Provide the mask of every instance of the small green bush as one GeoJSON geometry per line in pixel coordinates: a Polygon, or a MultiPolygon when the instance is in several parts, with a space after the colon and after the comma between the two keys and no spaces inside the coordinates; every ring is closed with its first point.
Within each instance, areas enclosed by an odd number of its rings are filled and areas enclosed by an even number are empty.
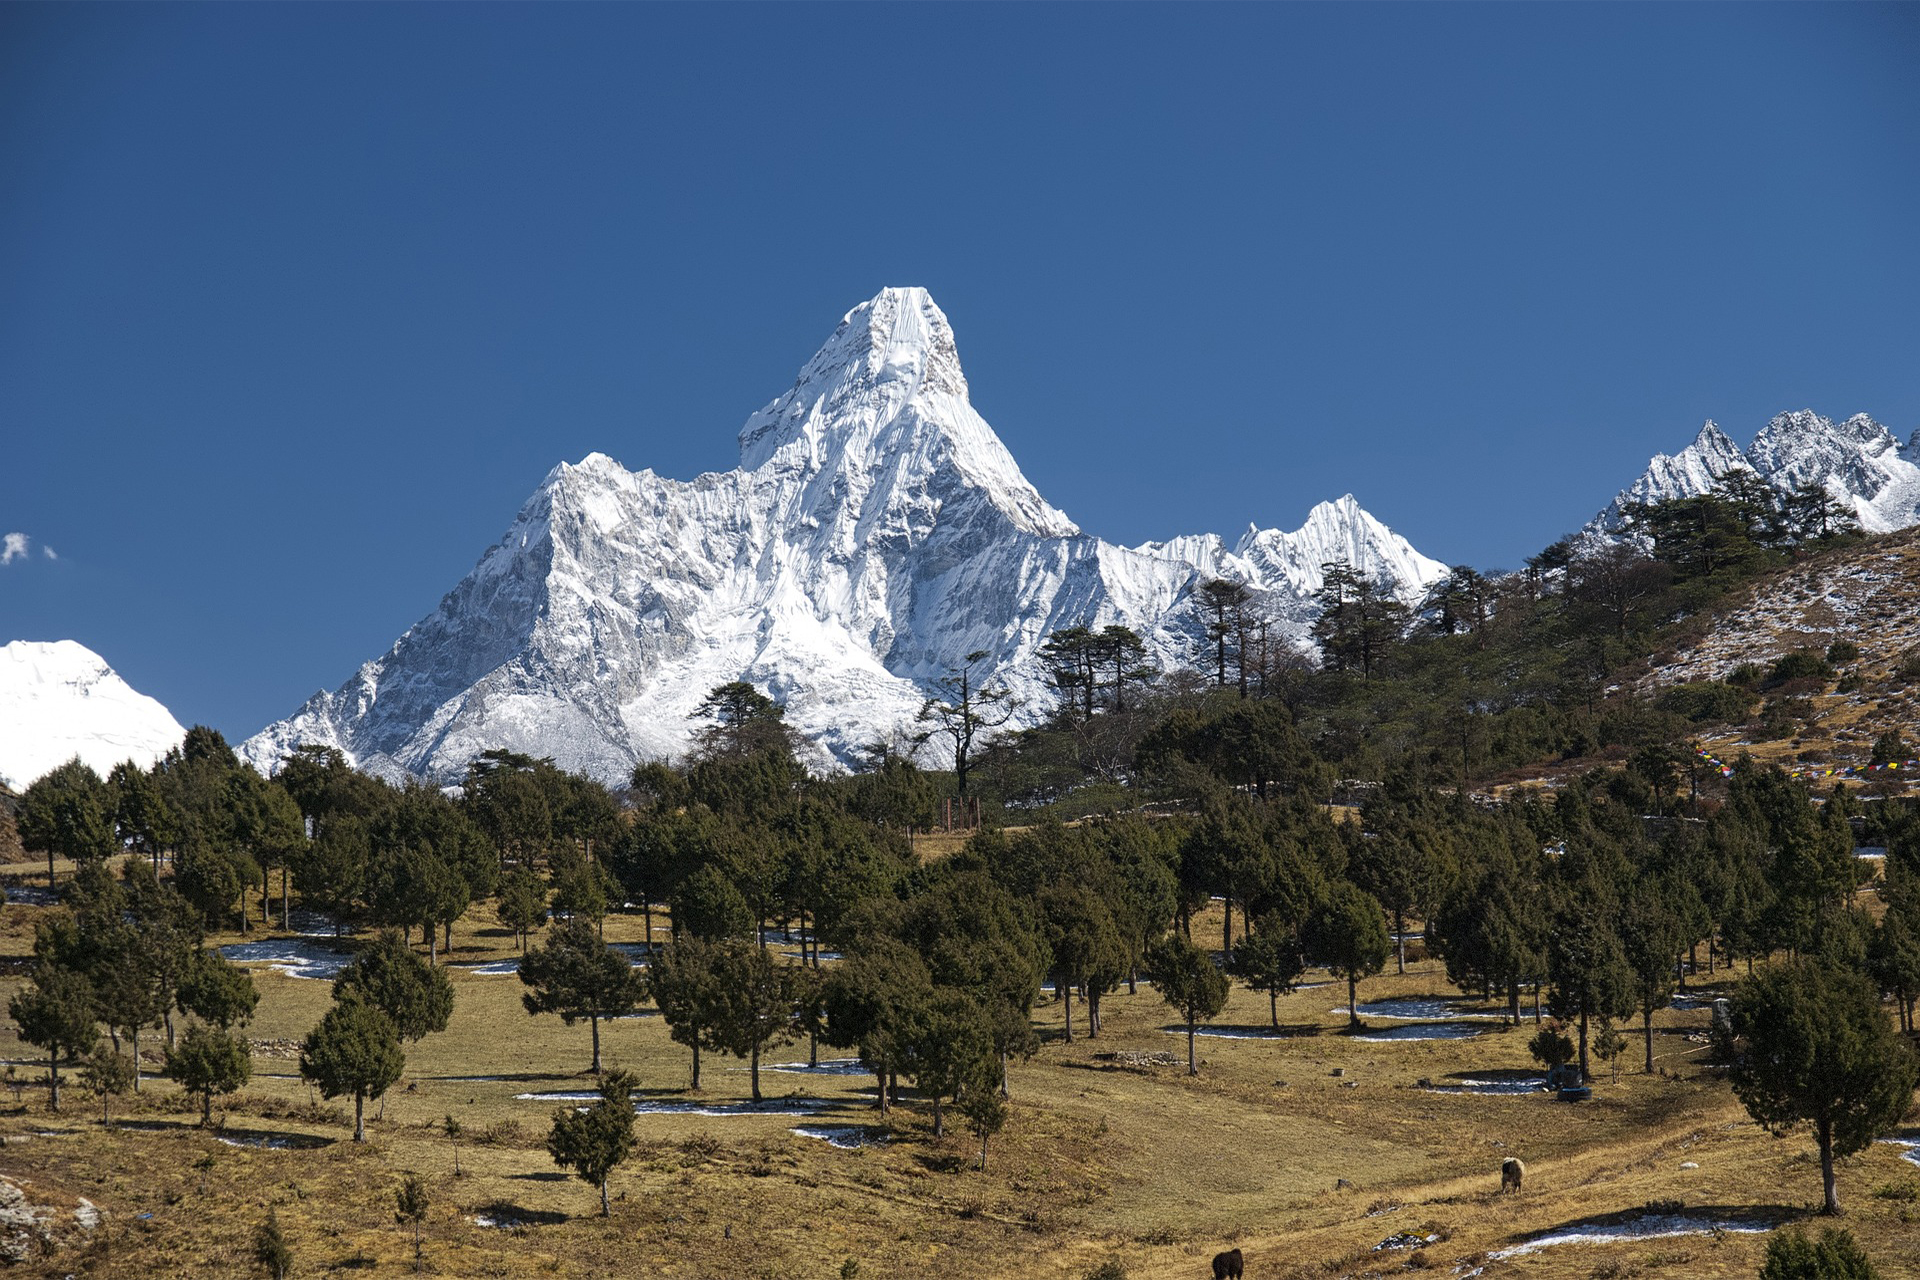
{"type": "Polygon", "coordinates": [[[1086,1273],[1086,1280],[1127,1280],[1128,1273],[1126,1269],[1119,1261],[1110,1259],[1086,1273]]]}
{"type": "Polygon", "coordinates": [[[1846,1229],[1825,1228],[1816,1243],[1797,1226],[1775,1233],[1770,1237],[1759,1280],[1880,1280],[1880,1274],[1846,1229]]]}
{"type": "Polygon", "coordinates": [[[1826,660],[1835,666],[1847,664],[1857,661],[1861,655],[1857,645],[1849,640],[1835,640],[1827,649],[1826,660]]]}
{"type": "Polygon", "coordinates": [[[1661,709],[1680,716],[1693,723],[1731,723],[1745,720],[1758,700],[1752,690],[1721,682],[1703,681],[1674,686],[1661,695],[1657,703],[1661,709]]]}
{"type": "Polygon", "coordinates": [[[1769,671],[1768,683],[1778,684],[1801,679],[1828,680],[1834,675],[1832,665],[1817,650],[1801,649],[1790,652],[1776,660],[1769,671]]]}

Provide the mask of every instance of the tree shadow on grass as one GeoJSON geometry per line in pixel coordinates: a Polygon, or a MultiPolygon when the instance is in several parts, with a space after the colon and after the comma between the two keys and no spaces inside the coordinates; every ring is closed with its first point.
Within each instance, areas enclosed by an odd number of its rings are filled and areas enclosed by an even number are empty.
{"type": "Polygon", "coordinates": [[[511,1180],[523,1180],[541,1182],[566,1182],[571,1175],[564,1172],[556,1171],[533,1171],[517,1173],[506,1175],[511,1180]]]}
{"type": "MultiPolygon", "coordinates": [[[[1319,1024],[1310,1022],[1282,1023],[1277,1029],[1270,1023],[1214,1023],[1199,1024],[1195,1032],[1197,1039],[1229,1039],[1270,1040],[1317,1036],[1324,1030],[1319,1024]]],[[[1185,1023],[1164,1024],[1160,1029],[1167,1034],[1183,1037],[1188,1033],[1185,1023]]]]}

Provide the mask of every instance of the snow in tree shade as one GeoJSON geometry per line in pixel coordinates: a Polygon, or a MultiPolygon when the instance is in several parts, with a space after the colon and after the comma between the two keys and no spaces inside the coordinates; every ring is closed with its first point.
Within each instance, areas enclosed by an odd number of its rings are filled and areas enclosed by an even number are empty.
{"type": "Polygon", "coordinates": [[[1263,597],[1281,637],[1304,644],[1321,562],[1343,558],[1412,602],[1446,572],[1346,498],[1316,507],[1298,532],[1252,529],[1231,549],[1211,534],[1126,549],[1085,534],[1041,497],[970,401],[950,325],[924,289],[888,289],[850,312],[789,390],[750,417],[740,433],[741,467],[683,482],[625,468],[602,453],[553,469],[503,537],[429,615],[350,679],[244,743],[241,754],[264,769],[299,742],[332,744],[370,771],[455,780],[481,751],[504,746],[612,781],[638,761],[686,752],[694,707],[718,684],[747,680],[786,707],[785,722],[815,746],[818,766],[846,760],[867,743],[903,740],[934,681],[970,652],[987,652],[982,674],[1013,689],[1030,724],[1053,704],[1040,646],[1058,628],[1132,626],[1162,666],[1184,661],[1204,639],[1190,596],[1207,576],[1243,581],[1263,597]]]}

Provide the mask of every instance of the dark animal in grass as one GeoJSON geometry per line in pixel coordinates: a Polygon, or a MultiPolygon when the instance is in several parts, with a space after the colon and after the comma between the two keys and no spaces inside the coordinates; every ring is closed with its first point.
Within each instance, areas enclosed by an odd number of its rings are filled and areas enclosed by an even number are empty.
{"type": "Polygon", "coordinates": [[[1517,1158],[1509,1157],[1503,1160],[1501,1168],[1501,1189],[1503,1193],[1510,1188],[1515,1191],[1521,1190],[1525,1169],[1524,1162],[1517,1158]]]}
{"type": "Polygon", "coordinates": [[[1241,1250],[1236,1248],[1229,1251],[1219,1253],[1212,1259],[1212,1268],[1214,1280],[1242,1280],[1244,1273],[1244,1260],[1241,1250]]]}

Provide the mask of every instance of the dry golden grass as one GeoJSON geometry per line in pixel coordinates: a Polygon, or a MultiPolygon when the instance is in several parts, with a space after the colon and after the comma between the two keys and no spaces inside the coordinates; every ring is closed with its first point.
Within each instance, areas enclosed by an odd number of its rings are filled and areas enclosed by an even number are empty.
{"type": "MultiPolygon", "coordinates": [[[[1013,1116],[979,1172],[964,1134],[936,1140],[917,1100],[893,1114],[888,1144],[847,1151],[789,1131],[797,1123],[879,1127],[868,1077],[766,1073],[764,1092],[820,1099],[825,1109],[809,1117],[641,1115],[641,1151],[613,1176],[614,1217],[601,1221],[593,1188],[560,1175],[543,1150],[553,1103],[515,1099],[517,1093],[587,1087],[588,1029],[522,1013],[517,980],[453,969],[457,1005],[450,1030],[410,1048],[407,1072],[362,1146],[351,1143],[344,1105],[315,1103],[286,1048],[263,1044],[252,1085],[222,1108],[223,1133],[199,1131],[190,1104],[165,1080],[149,1080],[125,1127],[107,1131],[79,1089],[58,1118],[34,1089],[19,1109],[0,1104],[0,1174],[31,1183],[49,1204],[86,1196],[108,1215],[90,1241],[64,1244],[22,1274],[180,1277],[247,1275],[251,1233],[274,1206],[304,1274],[411,1267],[411,1236],[394,1220],[392,1193],[406,1170],[425,1177],[435,1202],[425,1230],[425,1270],[442,1276],[836,1277],[850,1258],[864,1275],[1078,1278],[1111,1257],[1137,1279],[1205,1276],[1212,1252],[1237,1243],[1253,1277],[1385,1274],[1416,1258],[1445,1274],[1536,1232],[1669,1199],[1706,1214],[1796,1216],[1816,1204],[1820,1182],[1805,1134],[1776,1142],[1754,1127],[1679,1032],[1705,1019],[1695,1010],[1656,1018],[1661,1076],[1602,1081],[1591,1104],[1569,1107],[1540,1096],[1446,1095],[1421,1090],[1420,1079],[1528,1068],[1525,1028],[1457,1041],[1370,1043],[1341,1034],[1344,985],[1307,988],[1280,1001],[1281,1038],[1202,1039],[1203,1074],[1190,1080],[1182,1067],[1126,1067],[1095,1055],[1125,1050],[1185,1052],[1169,1011],[1148,987],[1107,997],[1102,1037],[1064,1042],[1057,1003],[1037,1011],[1047,1046],[1012,1072],[1013,1116]],[[1416,1255],[1371,1252],[1390,1233],[1416,1230],[1446,1237],[1416,1255]],[[1510,1153],[1529,1163],[1525,1192],[1497,1196],[1498,1162],[1510,1153]],[[286,1150],[228,1146],[220,1138],[288,1140],[286,1150]],[[456,1152],[439,1125],[451,1113],[468,1134],[456,1152]],[[514,1230],[476,1225],[481,1215],[524,1223],[514,1230]]],[[[1487,1266],[1486,1276],[1752,1276],[1764,1237],[1729,1235],[1549,1249],[1487,1266]]],[[[1841,1175],[1849,1225],[1892,1276],[1920,1247],[1919,1202],[1871,1196],[1872,1188],[1920,1184],[1915,1170],[1884,1145],[1847,1162],[1841,1175]]],[[[689,1056],[652,1016],[603,1029],[607,1061],[637,1069],[649,1097],[685,1099],[689,1056]]],[[[328,984],[255,970],[264,997],[251,1036],[281,1043],[302,1037],[326,1007],[328,984]]],[[[1433,961],[1362,983],[1361,998],[1454,994],[1433,961]]],[[[509,958],[512,940],[483,918],[456,929],[454,964],[509,958]]],[[[749,1093],[741,1063],[708,1058],[701,1101],[738,1101],[749,1093]]],[[[1239,989],[1216,1028],[1265,1026],[1266,998],[1239,989]]],[[[21,955],[39,907],[0,911],[0,946],[21,955]]],[[[609,920],[610,940],[638,937],[638,918],[609,920]]],[[[36,1070],[6,1027],[0,1055],[36,1070]]],[[[805,1058],[804,1043],[769,1055],[774,1062],[805,1058]]],[[[1217,938],[1218,916],[1197,922],[1197,937],[1217,938]]],[[[1635,1039],[1621,1065],[1639,1063],[1635,1039]]]]}

